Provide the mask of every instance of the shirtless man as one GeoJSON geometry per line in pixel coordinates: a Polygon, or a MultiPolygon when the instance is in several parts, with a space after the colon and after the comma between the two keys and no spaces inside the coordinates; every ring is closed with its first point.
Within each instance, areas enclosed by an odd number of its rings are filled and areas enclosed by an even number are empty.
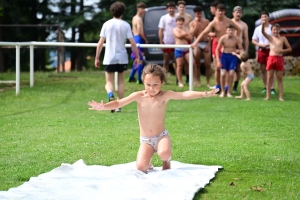
{"type": "MultiPolygon", "coordinates": [[[[136,15],[132,18],[132,30],[135,42],[138,44],[143,44],[148,43],[148,42],[143,30],[143,23],[142,16],[143,16],[145,12],[146,4],[142,2],[138,3],[137,2],[136,8],[137,6],[137,11],[136,15]]],[[[142,84],[141,75],[142,75],[143,65],[144,49],[139,47],[138,48],[140,56],[140,61],[136,67],[136,64],[133,65],[130,76],[128,81],[131,82],[135,82],[136,80],[134,77],[134,76],[137,70],[138,72],[138,78],[137,82],[138,84],[142,84]]],[[[134,61],[135,58],[135,55],[133,51],[132,50],[131,57],[134,61]]]]}
{"type": "MultiPolygon", "coordinates": [[[[176,18],[176,21],[177,27],[173,29],[173,32],[175,40],[175,44],[179,45],[183,45],[188,44],[188,41],[191,41],[192,38],[188,28],[184,26],[185,19],[181,16],[180,16],[176,18]]],[[[189,64],[189,49],[184,48],[175,48],[174,55],[175,53],[176,63],[176,73],[179,87],[184,87],[184,85],[182,81],[182,70],[186,61],[187,64],[189,64]]]]}
{"type": "MultiPolygon", "coordinates": [[[[167,3],[166,8],[167,6],[167,11],[168,13],[162,16],[160,19],[158,26],[159,30],[158,32],[159,40],[160,44],[175,44],[175,40],[173,34],[173,28],[177,27],[176,26],[176,19],[175,14],[176,4],[173,2],[171,1],[167,3]]],[[[172,48],[162,48],[164,60],[163,67],[165,68],[168,73],[169,71],[169,63],[171,56],[172,54],[173,56],[174,49],[172,48]]]]}
{"type": "Polygon", "coordinates": [[[226,34],[221,37],[218,41],[218,45],[216,51],[217,67],[222,69],[221,70],[221,92],[220,97],[224,97],[225,93],[225,83],[226,75],[228,78],[228,86],[227,97],[232,97],[231,92],[231,87],[235,69],[236,69],[237,64],[238,60],[236,56],[231,53],[236,50],[237,46],[239,51],[243,51],[243,50],[240,38],[234,34],[234,29],[233,22],[232,24],[228,24],[226,28],[226,34]],[[222,46],[223,50],[221,60],[220,57],[220,52],[222,46]]]}
{"type": "Polygon", "coordinates": [[[266,25],[267,23],[266,22],[262,22],[262,34],[269,40],[270,44],[270,50],[269,57],[267,61],[267,67],[266,65],[267,75],[267,88],[266,96],[265,100],[269,100],[270,98],[271,87],[273,82],[274,76],[274,72],[276,72],[277,80],[278,84],[279,100],[284,102],[283,97],[283,82],[282,78],[283,78],[284,63],[283,54],[292,52],[292,49],[288,41],[285,37],[280,36],[280,25],[278,24],[274,24],[271,28],[273,36],[268,35],[265,30],[266,25]],[[282,49],[285,45],[286,49],[282,49]]]}
{"type": "MultiPolygon", "coordinates": [[[[201,57],[201,56],[203,52],[204,61],[206,69],[206,83],[207,87],[210,87],[210,67],[211,69],[210,45],[211,45],[209,36],[205,37],[204,38],[204,39],[199,42],[197,47],[194,50],[194,58],[195,62],[194,69],[194,86],[201,86],[201,82],[200,78],[201,74],[200,75],[201,57]]],[[[195,18],[194,20],[190,22],[189,26],[190,28],[190,32],[193,38],[197,38],[204,29],[208,26],[209,22],[207,19],[203,19],[202,16],[202,12],[203,10],[201,6],[197,6],[193,9],[195,18]]]]}
{"type": "MultiPolygon", "coordinates": [[[[186,2],[181,0],[182,1],[178,1],[177,4],[178,13],[175,14],[176,17],[179,17],[180,16],[184,18],[184,26],[187,28],[189,28],[189,23],[193,20],[191,15],[185,12],[186,8],[186,2]]],[[[186,82],[188,85],[189,81],[189,66],[187,62],[186,61],[184,65],[184,69],[186,76],[186,82]]],[[[190,40],[189,42],[191,42],[190,40]]]]}
{"type": "MultiPolygon", "coordinates": [[[[241,36],[242,44],[244,44],[244,51],[247,52],[248,52],[249,46],[248,29],[248,25],[244,22],[241,20],[242,14],[242,7],[238,6],[235,6],[232,13],[233,16],[232,21],[238,25],[240,27],[241,31],[241,36]]],[[[237,92],[237,89],[240,77],[240,72],[241,74],[240,67],[240,60],[238,60],[238,64],[235,73],[235,78],[233,88],[233,92],[237,92]]]]}
{"type": "MultiPolygon", "coordinates": [[[[237,32],[238,37],[239,36],[241,31],[238,25],[232,23],[231,19],[227,18],[225,15],[225,5],[219,3],[216,8],[215,16],[213,21],[211,21],[208,25],[202,32],[194,41],[191,45],[192,48],[195,48],[201,40],[203,40],[211,31],[213,29],[215,30],[216,42],[217,44],[218,42],[218,41],[222,36],[226,34],[226,27],[230,24],[232,24],[234,28],[237,32]]],[[[215,76],[216,88],[220,89],[220,68],[217,66],[215,70],[215,76]]],[[[216,49],[215,50],[216,46],[214,44],[212,47],[212,54],[214,54],[216,49]]],[[[221,56],[221,53],[219,52],[218,56],[221,56]]]]}

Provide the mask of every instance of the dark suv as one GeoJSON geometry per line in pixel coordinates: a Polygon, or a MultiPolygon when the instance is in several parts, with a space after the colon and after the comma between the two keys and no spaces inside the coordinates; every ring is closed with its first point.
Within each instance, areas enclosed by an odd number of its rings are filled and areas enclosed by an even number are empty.
{"type": "MultiPolygon", "coordinates": [[[[155,7],[151,7],[147,8],[143,18],[144,28],[144,32],[146,35],[149,44],[159,44],[158,30],[158,26],[160,19],[163,15],[167,14],[166,6],[159,6],[155,7]]],[[[163,63],[163,53],[161,49],[159,48],[146,48],[144,49],[145,55],[145,62],[148,63],[150,62],[162,65],[163,63]]],[[[196,6],[192,5],[187,5],[186,8],[186,13],[190,14],[194,19],[194,15],[193,8],[196,6]]],[[[201,17],[205,18],[204,11],[201,17]]],[[[170,61],[170,64],[174,62],[170,61]]]]}

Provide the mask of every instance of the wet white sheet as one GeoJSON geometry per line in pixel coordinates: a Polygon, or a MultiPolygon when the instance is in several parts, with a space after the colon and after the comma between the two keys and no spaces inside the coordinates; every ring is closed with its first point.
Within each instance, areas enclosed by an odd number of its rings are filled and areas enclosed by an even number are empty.
{"type": "Polygon", "coordinates": [[[150,200],[169,199],[176,200],[193,199],[195,193],[206,186],[215,175],[218,170],[222,168],[221,166],[211,166],[188,164],[175,161],[171,161],[171,165],[172,169],[162,171],[160,167],[155,167],[154,170],[146,174],[135,169],[135,162],[110,166],[90,165],[86,165],[83,160],[79,160],[73,164],[63,164],[59,167],[54,169],[49,172],[42,174],[37,177],[33,177],[27,182],[15,188],[12,188],[7,191],[0,191],[0,200],[8,199],[45,200],[51,199],[66,200],[94,199],[101,200],[139,200],[137,199],[150,200]]]}

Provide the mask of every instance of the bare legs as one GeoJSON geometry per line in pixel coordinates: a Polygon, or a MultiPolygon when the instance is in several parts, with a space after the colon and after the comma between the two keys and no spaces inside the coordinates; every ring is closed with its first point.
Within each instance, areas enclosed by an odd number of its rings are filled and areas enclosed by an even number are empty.
{"type": "Polygon", "coordinates": [[[246,96],[246,100],[250,100],[250,93],[248,89],[249,83],[250,85],[251,80],[250,78],[246,78],[241,84],[241,92],[240,96],[236,96],[236,98],[241,99],[244,97],[244,92],[246,96]]]}
{"type": "MultiPolygon", "coordinates": [[[[114,74],[116,73],[112,72],[105,72],[106,82],[105,88],[107,93],[114,92],[114,74]]],[[[118,98],[121,99],[124,97],[124,73],[118,73],[118,88],[117,95],[118,93],[118,98]]]]}
{"type": "Polygon", "coordinates": [[[229,71],[222,69],[221,70],[221,92],[220,97],[224,97],[225,93],[225,86],[226,74],[228,74],[228,88],[227,97],[232,97],[231,92],[232,81],[234,76],[234,70],[229,70],[229,71]]]}
{"type": "MultiPolygon", "coordinates": [[[[136,165],[137,169],[141,171],[146,172],[149,166],[150,161],[154,154],[155,153],[153,147],[148,144],[144,143],[141,143],[137,156],[136,165]]],[[[171,141],[169,136],[167,135],[165,136],[163,136],[159,141],[157,147],[157,153],[160,158],[163,162],[162,164],[162,168],[163,170],[170,169],[171,149],[171,141]]]]}
{"type": "MultiPolygon", "coordinates": [[[[270,96],[271,88],[274,83],[274,70],[268,70],[267,73],[267,85],[266,89],[267,89],[266,93],[266,97],[265,100],[269,100],[270,98],[270,96]]],[[[276,74],[278,83],[279,99],[280,101],[284,101],[283,96],[283,71],[276,71],[276,74]]]]}

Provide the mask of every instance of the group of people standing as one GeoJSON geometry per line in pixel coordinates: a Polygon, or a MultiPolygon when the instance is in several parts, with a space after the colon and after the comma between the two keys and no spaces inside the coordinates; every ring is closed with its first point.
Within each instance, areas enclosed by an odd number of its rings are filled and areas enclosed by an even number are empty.
{"type": "MultiPolygon", "coordinates": [[[[245,76],[241,86],[241,95],[236,98],[243,98],[244,93],[249,101],[250,96],[248,85],[254,77],[248,58],[248,50],[249,44],[247,32],[249,27],[241,21],[242,7],[236,6],[233,10],[234,19],[228,19],[225,15],[225,5],[213,1],[210,8],[215,17],[211,22],[201,18],[203,9],[199,6],[194,7],[195,18],[193,19],[184,12],[185,2],[180,0],[177,5],[180,13],[175,14],[176,5],[173,1],[167,4],[168,13],[161,18],[159,24],[159,39],[161,44],[190,44],[194,49],[194,58],[204,53],[207,62],[206,68],[210,69],[210,51],[212,51],[215,68],[215,77],[216,85],[210,92],[189,91],[181,92],[163,91],[162,86],[166,81],[170,55],[175,53],[176,63],[176,74],[178,81],[178,86],[183,87],[181,72],[188,60],[188,50],[179,48],[171,49],[163,49],[165,62],[163,67],[152,63],[142,66],[143,52],[135,43],[148,42],[143,32],[142,14],[146,4],[139,3],[137,15],[133,17],[133,28],[131,29],[129,24],[121,19],[126,7],[123,2],[116,2],[111,5],[110,12],[114,17],[104,23],[100,33],[100,39],[96,48],[95,67],[100,68],[100,56],[105,40],[106,44],[103,62],[105,69],[106,84],[105,88],[107,92],[109,101],[108,103],[92,101],[88,102],[91,110],[101,110],[121,111],[121,108],[133,102],[137,102],[137,107],[140,131],[140,144],[136,161],[136,168],[146,173],[153,168],[151,160],[155,152],[162,159],[162,170],[171,169],[172,148],[170,135],[165,126],[165,116],[167,108],[167,103],[171,100],[185,100],[212,97],[221,90],[220,97],[231,96],[231,90],[234,74],[238,69],[240,59],[240,67],[245,76]],[[144,85],[144,90],[134,92],[124,98],[124,72],[127,68],[128,62],[128,55],[124,44],[128,39],[131,44],[134,62],[132,71],[136,70],[144,85]],[[118,72],[118,99],[115,101],[114,90],[114,72],[118,72]],[[228,86],[226,95],[226,86],[228,86]]],[[[259,48],[258,55],[258,61],[267,72],[267,78],[263,77],[266,94],[266,101],[270,98],[275,70],[278,81],[279,89],[279,100],[283,102],[283,85],[282,81],[283,69],[283,54],[291,52],[291,48],[286,38],[280,36],[280,27],[277,23],[270,27],[268,20],[268,14],[264,12],[261,15],[262,25],[256,28],[252,41],[259,48]]],[[[199,59],[195,59],[195,68],[199,68],[199,59]]],[[[199,77],[195,77],[195,84],[200,84],[199,77]]],[[[237,87],[238,79],[236,79],[233,88],[237,87]]],[[[209,75],[206,82],[209,87],[209,75]]]]}
{"type": "MultiPolygon", "coordinates": [[[[201,58],[203,58],[206,70],[206,87],[219,89],[220,97],[232,97],[232,92],[236,93],[240,78],[241,70],[243,75],[244,79],[241,85],[241,94],[235,98],[243,98],[245,94],[247,100],[250,100],[250,93],[248,89],[249,84],[254,78],[251,65],[248,60],[249,41],[247,24],[241,20],[242,16],[242,7],[238,6],[234,7],[232,12],[233,18],[229,19],[225,15],[226,8],[224,4],[214,1],[210,4],[210,11],[214,17],[212,21],[203,18],[203,10],[201,6],[194,6],[194,18],[189,14],[185,12],[186,6],[186,2],[181,0],[176,3],[171,1],[166,4],[167,13],[161,17],[158,26],[159,29],[158,34],[160,44],[190,44],[193,49],[193,58],[194,74],[193,78],[195,87],[201,86],[200,73],[201,58]],[[215,70],[214,75],[215,85],[210,87],[211,65],[211,59],[212,57],[215,70]]],[[[113,72],[119,72],[118,83],[118,98],[123,98],[124,94],[124,76],[123,72],[127,69],[128,57],[126,49],[120,45],[125,43],[128,38],[132,46],[132,50],[131,57],[134,61],[130,76],[128,81],[142,84],[142,77],[144,54],[144,49],[136,45],[149,43],[144,32],[143,17],[146,7],[145,3],[141,2],[137,4],[137,13],[132,19],[132,30],[129,24],[121,19],[125,9],[115,5],[110,8],[113,15],[113,19],[107,21],[102,27],[96,53],[95,62],[96,67],[100,66],[99,56],[104,42],[106,40],[106,48],[103,63],[106,73],[106,89],[109,100],[115,100],[113,83],[114,77],[113,72]],[[136,71],[138,75],[137,79],[134,78],[136,71]]],[[[286,38],[279,35],[280,27],[277,23],[276,26],[269,23],[269,14],[263,11],[261,14],[262,25],[256,27],[252,38],[252,42],[257,48],[257,61],[260,63],[264,87],[261,93],[266,93],[266,100],[270,99],[270,94],[275,94],[274,85],[274,73],[278,80],[279,100],[283,100],[283,86],[282,79],[284,66],[283,59],[283,53],[291,52],[291,48],[286,38]]],[[[164,61],[163,66],[168,73],[170,60],[174,55],[175,63],[175,69],[178,87],[184,87],[182,76],[183,70],[186,75],[186,83],[189,83],[189,51],[185,48],[162,48],[164,61]]]]}

